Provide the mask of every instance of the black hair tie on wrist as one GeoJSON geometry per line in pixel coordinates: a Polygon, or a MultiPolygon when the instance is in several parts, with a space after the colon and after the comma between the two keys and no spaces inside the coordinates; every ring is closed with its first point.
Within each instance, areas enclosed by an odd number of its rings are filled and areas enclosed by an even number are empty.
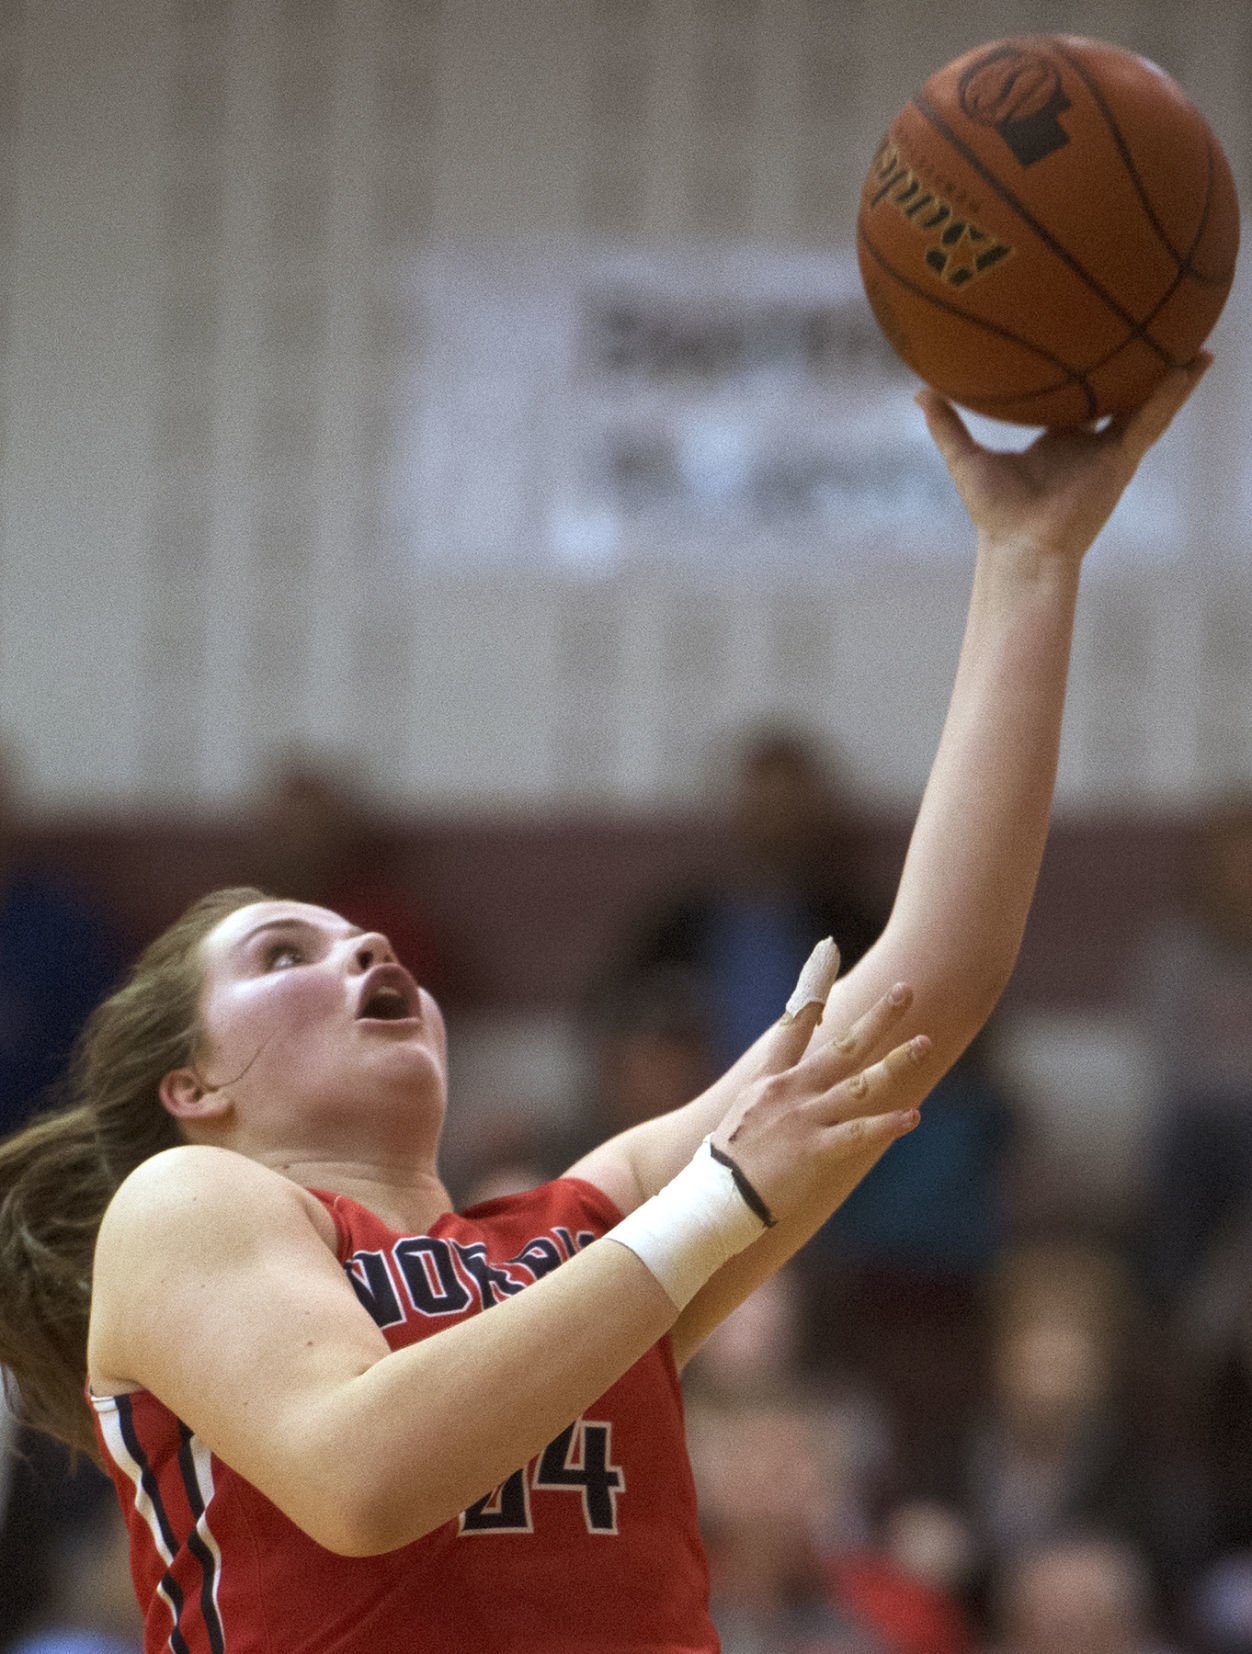
{"type": "Polygon", "coordinates": [[[714,1160],[729,1169],[738,1192],[753,1214],[768,1228],[774,1227],[777,1221],[770,1209],[759,1193],[733,1158],[710,1142],[709,1151],[714,1160]]]}

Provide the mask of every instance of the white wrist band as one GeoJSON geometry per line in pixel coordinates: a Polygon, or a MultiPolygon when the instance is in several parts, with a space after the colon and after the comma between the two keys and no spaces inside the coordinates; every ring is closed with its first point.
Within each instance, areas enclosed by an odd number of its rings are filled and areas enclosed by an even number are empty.
{"type": "Polygon", "coordinates": [[[772,1220],[754,1193],[759,1210],[754,1210],[741,1187],[751,1188],[730,1164],[717,1160],[707,1139],[692,1159],[670,1182],[604,1235],[633,1251],[653,1274],[677,1308],[682,1310],[720,1267],[761,1235],[772,1220]]]}

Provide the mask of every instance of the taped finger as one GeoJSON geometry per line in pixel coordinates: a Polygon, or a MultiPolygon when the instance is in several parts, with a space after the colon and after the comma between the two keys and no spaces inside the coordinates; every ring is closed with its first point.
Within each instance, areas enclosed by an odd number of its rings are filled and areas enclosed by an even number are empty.
{"type": "Polygon", "coordinates": [[[802,968],[796,985],[778,1022],[771,1027],[754,1048],[754,1066],[757,1073],[779,1073],[797,1063],[803,1055],[821,1018],[829,992],[837,977],[840,966],[839,950],[831,938],[824,938],[815,948],[802,968]]]}
{"type": "Polygon", "coordinates": [[[781,1021],[784,1026],[790,1024],[808,1007],[816,1006],[819,1020],[827,998],[838,974],[840,963],[839,950],[832,938],[827,937],[818,943],[802,968],[796,986],[788,1000],[781,1021]]]}

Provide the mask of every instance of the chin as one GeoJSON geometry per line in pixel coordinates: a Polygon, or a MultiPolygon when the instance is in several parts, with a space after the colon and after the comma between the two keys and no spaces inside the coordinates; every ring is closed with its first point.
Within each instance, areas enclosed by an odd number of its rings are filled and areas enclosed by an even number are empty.
{"type": "Polygon", "coordinates": [[[432,1052],[427,1045],[401,1045],[385,1056],[381,1066],[394,1075],[408,1091],[437,1106],[441,1114],[446,1106],[447,1090],[447,1071],[441,1053],[432,1052]]]}
{"type": "Polygon", "coordinates": [[[384,1139],[399,1141],[420,1152],[437,1152],[446,1113],[447,1087],[442,1067],[434,1063],[427,1054],[426,1059],[406,1063],[392,1062],[382,1074],[375,1065],[373,1073],[358,1076],[351,1111],[353,1133],[370,1135],[372,1125],[384,1139]]]}

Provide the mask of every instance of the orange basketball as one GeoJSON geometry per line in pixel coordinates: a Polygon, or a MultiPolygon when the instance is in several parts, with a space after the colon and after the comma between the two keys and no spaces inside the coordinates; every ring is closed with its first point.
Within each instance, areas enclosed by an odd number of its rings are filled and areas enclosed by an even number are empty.
{"type": "Polygon", "coordinates": [[[869,169],[858,219],[858,253],[866,292],[879,323],[900,356],[930,385],[975,412],[1024,424],[1065,427],[1136,408],[1170,366],[1190,362],[1218,318],[1232,282],[1239,237],[1238,201],[1228,161],[1204,118],[1169,76],[1146,60],[1113,46],[1073,36],[1031,36],[985,44],[938,71],[893,121],[869,169]]]}

